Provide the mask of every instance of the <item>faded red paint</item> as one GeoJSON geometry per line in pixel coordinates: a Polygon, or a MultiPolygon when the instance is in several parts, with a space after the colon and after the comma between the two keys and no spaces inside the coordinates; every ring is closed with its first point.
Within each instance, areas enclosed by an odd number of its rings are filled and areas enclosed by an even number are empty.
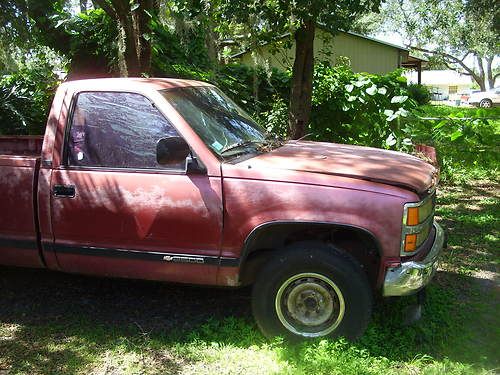
{"type": "Polygon", "coordinates": [[[274,169],[284,169],[310,173],[327,174],[358,178],[394,185],[399,185],[414,191],[422,192],[430,186],[436,171],[434,167],[418,158],[404,153],[373,148],[330,143],[303,141],[291,141],[282,147],[267,153],[258,156],[252,159],[252,164],[258,167],[274,169]]]}
{"type": "MultiPolygon", "coordinates": [[[[36,247],[36,231],[34,217],[35,208],[33,198],[33,181],[36,162],[36,158],[28,156],[15,156],[9,154],[0,156],[0,190],[1,194],[0,205],[0,231],[1,235],[19,243],[19,247],[14,246],[8,241],[0,251],[0,263],[8,265],[15,265],[31,267],[38,267],[42,266],[38,252],[30,249],[31,243],[36,247]]],[[[1,146],[13,145],[17,152],[28,155],[30,152],[28,143],[24,143],[25,139],[15,139],[12,143],[5,142],[7,138],[3,137],[1,146]],[[24,152],[16,147],[15,140],[28,146],[24,152]]]]}
{"type": "Polygon", "coordinates": [[[382,268],[389,262],[399,261],[403,203],[419,200],[419,196],[435,182],[436,169],[419,159],[405,154],[361,147],[309,142],[291,142],[271,152],[234,164],[221,162],[158,91],[168,88],[207,85],[194,80],[138,79],[103,79],[68,82],[61,85],[53,102],[42,144],[41,137],[20,138],[0,137],[0,240],[17,241],[18,245],[0,247],[0,264],[36,267],[43,264],[39,254],[39,244],[46,268],[69,272],[204,284],[233,286],[238,285],[239,266],[233,264],[221,267],[217,263],[218,257],[239,258],[248,235],[259,225],[276,221],[323,222],[350,225],[365,229],[376,237],[382,248],[382,268]],[[139,93],[149,98],[172,123],[206,167],[207,174],[186,174],[155,170],[76,169],[64,167],[61,162],[66,122],[73,97],[80,91],[122,91],[139,93]],[[73,252],[80,247],[101,249],[132,250],[135,254],[176,253],[210,258],[211,262],[200,264],[105,257],[98,253],[83,255],[73,252]],[[53,185],[75,185],[75,198],[59,198],[52,195],[53,185]],[[30,241],[36,245],[31,250],[20,246],[30,241]],[[34,207],[34,198],[38,198],[38,206],[34,207]],[[38,160],[41,164],[40,170],[35,167],[38,160]]]}

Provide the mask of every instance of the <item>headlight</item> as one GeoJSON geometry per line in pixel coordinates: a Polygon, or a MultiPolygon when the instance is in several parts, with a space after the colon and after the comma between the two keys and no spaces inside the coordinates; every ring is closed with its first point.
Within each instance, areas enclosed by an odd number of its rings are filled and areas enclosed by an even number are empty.
{"type": "Polygon", "coordinates": [[[423,200],[416,203],[407,203],[404,207],[401,249],[401,255],[406,256],[414,254],[418,249],[419,247],[428,237],[433,224],[435,201],[435,191],[433,191],[423,200]]]}

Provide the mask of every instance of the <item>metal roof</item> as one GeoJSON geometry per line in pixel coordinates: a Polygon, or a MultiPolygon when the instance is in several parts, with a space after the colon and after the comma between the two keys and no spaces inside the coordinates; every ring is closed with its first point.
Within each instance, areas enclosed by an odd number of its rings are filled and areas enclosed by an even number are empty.
{"type": "MultiPolygon", "coordinates": [[[[408,48],[387,42],[351,31],[344,31],[340,30],[340,32],[354,36],[384,45],[404,51],[411,51],[408,48]]],[[[248,48],[235,54],[230,56],[230,58],[236,58],[241,56],[250,51],[248,48]]],[[[290,37],[292,33],[288,32],[277,37],[274,41],[277,41],[286,37],[290,37]]],[[[320,28],[327,32],[332,32],[327,26],[323,25],[319,25],[318,29],[320,28]]],[[[260,45],[264,46],[272,42],[265,42],[260,45]]]]}

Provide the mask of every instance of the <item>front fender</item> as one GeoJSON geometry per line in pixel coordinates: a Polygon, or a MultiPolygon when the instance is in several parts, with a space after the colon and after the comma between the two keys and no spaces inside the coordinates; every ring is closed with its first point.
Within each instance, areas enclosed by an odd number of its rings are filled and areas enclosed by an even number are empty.
{"type": "Polygon", "coordinates": [[[330,186],[322,186],[285,182],[226,178],[224,182],[225,216],[221,257],[241,258],[250,235],[257,228],[279,222],[324,223],[353,227],[367,232],[376,239],[382,257],[399,256],[403,206],[407,200],[403,197],[377,192],[330,186]]]}

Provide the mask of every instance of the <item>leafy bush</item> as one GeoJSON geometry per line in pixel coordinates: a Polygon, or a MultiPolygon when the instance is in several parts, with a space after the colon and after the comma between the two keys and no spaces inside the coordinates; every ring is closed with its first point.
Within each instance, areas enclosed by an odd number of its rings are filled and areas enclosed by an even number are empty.
{"type": "Polygon", "coordinates": [[[426,86],[419,84],[409,84],[407,88],[409,96],[419,105],[424,105],[429,103],[431,99],[431,94],[429,90],[426,86]]]}
{"type": "Polygon", "coordinates": [[[114,21],[105,13],[103,9],[91,9],[84,12],[73,15],[68,14],[65,10],[61,10],[54,16],[52,20],[55,24],[55,28],[57,32],[48,35],[46,44],[50,46],[59,53],[65,56],[69,59],[68,69],[70,78],[105,77],[118,70],[118,47],[117,43],[118,35],[118,30],[114,21]]]}
{"type": "Polygon", "coordinates": [[[408,148],[411,144],[411,140],[406,137],[406,133],[401,124],[401,118],[407,117],[410,111],[416,107],[415,101],[409,98],[405,78],[401,76],[401,71],[396,71],[383,76],[361,73],[354,73],[350,68],[343,66],[335,66],[319,65],[315,67],[313,89],[313,108],[309,130],[317,140],[355,144],[378,147],[401,149],[408,148]]]}
{"type": "Polygon", "coordinates": [[[258,117],[259,121],[263,124],[270,133],[275,135],[283,139],[285,139],[287,136],[288,127],[287,126],[289,117],[288,112],[288,104],[279,95],[275,95],[272,104],[271,109],[267,111],[262,112],[258,117]]]}
{"type": "Polygon", "coordinates": [[[15,73],[1,77],[0,82],[0,134],[11,135],[43,134],[50,106],[55,89],[59,83],[57,77],[53,72],[53,67],[51,63],[45,55],[34,56],[31,61],[24,65],[15,73]]]}
{"type": "Polygon", "coordinates": [[[268,71],[261,68],[253,68],[240,64],[232,64],[220,67],[213,81],[219,87],[236,102],[247,111],[252,114],[258,119],[264,120],[261,114],[271,110],[275,104],[277,97],[283,102],[288,102],[290,79],[290,75],[275,69],[268,71]]]}
{"type": "MultiPolygon", "coordinates": [[[[406,81],[399,70],[383,76],[364,73],[354,73],[349,67],[344,65],[332,67],[326,64],[316,64],[314,74],[311,122],[307,130],[311,135],[311,139],[322,141],[346,143],[403,150],[409,150],[411,146],[408,129],[404,127],[405,123],[402,119],[406,118],[417,105],[415,101],[409,97],[406,81]]],[[[271,109],[263,113],[261,117],[268,121],[270,129],[279,134],[287,134],[288,118],[285,114],[285,107],[283,97],[276,94],[273,100],[271,109]]]]}
{"type": "Polygon", "coordinates": [[[198,76],[200,72],[209,72],[212,67],[205,44],[205,35],[202,28],[192,28],[185,30],[181,36],[169,29],[157,19],[153,18],[150,23],[151,30],[152,60],[153,76],[180,76],[187,78],[195,78],[200,79],[198,76]],[[195,77],[190,77],[192,73],[195,77]]]}
{"type": "MultiPolygon", "coordinates": [[[[254,68],[240,64],[232,64],[220,66],[217,71],[200,69],[194,66],[186,64],[172,64],[162,66],[167,70],[162,70],[156,74],[176,78],[193,79],[208,82],[217,86],[226,94],[240,106],[259,120],[265,125],[268,115],[270,115],[278,100],[282,103],[288,103],[290,75],[275,69],[268,71],[261,68],[254,68]]],[[[276,127],[277,132],[286,131],[286,121],[284,121],[284,128],[279,130],[276,127]]]]}
{"type": "Polygon", "coordinates": [[[419,108],[412,117],[408,119],[407,127],[411,130],[413,141],[417,143],[423,143],[431,145],[436,148],[441,167],[441,175],[443,179],[448,180],[462,182],[469,179],[498,178],[498,165],[500,165],[500,117],[493,115],[495,110],[458,108],[439,106],[425,106],[419,108]]]}

